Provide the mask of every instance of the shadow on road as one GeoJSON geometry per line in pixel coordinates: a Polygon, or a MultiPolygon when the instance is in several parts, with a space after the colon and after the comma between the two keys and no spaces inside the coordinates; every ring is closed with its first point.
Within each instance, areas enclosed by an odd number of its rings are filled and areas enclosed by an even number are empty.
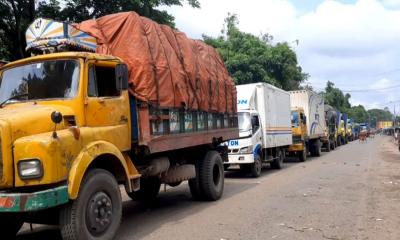
{"type": "MultiPolygon", "coordinates": [[[[164,224],[177,224],[188,216],[197,214],[207,208],[219,204],[227,199],[257,186],[257,182],[249,178],[249,181],[234,181],[227,178],[225,181],[225,186],[223,198],[219,201],[213,202],[208,202],[196,201],[192,199],[187,183],[175,188],[168,188],[165,193],[163,186],[156,201],[150,204],[140,203],[128,200],[123,202],[123,219],[116,239],[143,239],[164,224]]],[[[41,225],[38,227],[35,226],[33,232],[26,228],[20,232],[16,239],[20,240],[40,240],[44,239],[61,240],[61,236],[58,227],[46,226],[41,225]]],[[[272,171],[264,171],[261,178],[267,175],[272,171]]],[[[128,199],[125,193],[122,193],[123,199],[128,199]]]]}

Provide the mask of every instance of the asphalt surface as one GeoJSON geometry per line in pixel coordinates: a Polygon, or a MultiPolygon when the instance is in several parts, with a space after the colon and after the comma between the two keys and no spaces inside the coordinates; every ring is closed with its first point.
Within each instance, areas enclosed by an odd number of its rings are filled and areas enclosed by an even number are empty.
{"type": "MultiPolygon", "coordinates": [[[[248,178],[235,171],[226,172],[224,197],[218,202],[200,202],[192,200],[187,185],[163,191],[154,205],[148,206],[130,201],[125,195],[123,219],[117,239],[124,240],[159,240],[172,239],[176,240],[197,239],[201,240],[266,239],[304,240],[321,239],[342,240],[346,239],[379,240],[400,240],[400,153],[390,137],[378,136],[365,143],[353,142],[330,153],[324,153],[320,158],[309,158],[305,163],[300,163],[295,159],[289,159],[281,170],[272,170],[267,167],[260,178],[248,178]]],[[[23,240],[46,239],[60,239],[59,231],[56,227],[38,226],[34,225],[32,232],[26,226],[22,229],[17,239],[23,240]]]]}

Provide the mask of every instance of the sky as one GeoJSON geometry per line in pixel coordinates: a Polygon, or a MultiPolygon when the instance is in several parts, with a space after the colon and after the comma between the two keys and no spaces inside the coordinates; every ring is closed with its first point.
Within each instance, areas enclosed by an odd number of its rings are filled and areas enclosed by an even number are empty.
{"type": "Polygon", "coordinates": [[[363,104],[367,109],[389,107],[393,112],[394,106],[400,113],[400,0],[263,0],[199,0],[201,9],[194,9],[186,5],[182,7],[177,6],[164,8],[174,16],[177,28],[194,38],[201,39],[202,33],[214,37],[219,35],[228,12],[238,14],[240,22],[239,26],[240,30],[258,35],[265,33],[273,35],[275,42],[287,41],[297,53],[300,66],[310,75],[308,82],[317,91],[323,90],[328,80],[332,82],[338,87],[350,93],[352,105],[363,104]]]}

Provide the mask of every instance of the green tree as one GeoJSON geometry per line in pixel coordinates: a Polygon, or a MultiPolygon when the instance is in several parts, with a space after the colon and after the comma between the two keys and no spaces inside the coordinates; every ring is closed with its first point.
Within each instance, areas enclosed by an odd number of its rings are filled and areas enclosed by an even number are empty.
{"type": "Polygon", "coordinates": [[[342,112],[347,112],[345,111],[352,107],[349,101],[352,95],[348,94],[344,94],[339,88],[335,87],[334,83],[328,81],[327,86],[326,85],[324,96],[325,94],[325,102],[338,110],[342,112]]]}
{"type": "Polygon", "coordinates": [[[255,36],[251,34],[240,31],[237,26],[239,22],[236,14],[228,14],[223,28],[219,37],[215,38],[208,36],[203,36],[204,41],[217,49],[224,60],[228,70],[236,84],[243,84],[259,82],[264,82],[269,83],[286,90],[290,90],[299,89],[301,83],[309,77],[304,73],[298,63],[296,54],[287,43],[281,43],[273,44],[271,35],[265,34],[260,37],[255,36]]]}
{"type": "Polygon", "coordinates": [[[174,27],[174,17],[163,10],[159,10],[158,7],[163,6],[181,5],[185,1],[189,3],[192,7],[200,7],[198,0],[104,0],[42,0],[38,1],[32,0],[0,0],[0,12],[1,16],[0,23],[0,59],[14,60],[19,59],[27,55],[25,51],[26,42],[25,39],[25,32],[30,23],[37,17],[44,17],[63,21],[67,20],[75,22],[99,17],[108,14],[124,11],[137,11],[141,16],[146,16],[160,23],[167,24],[174,27]]]}
{"type": "Polygon", "coordinates": [[[357,106],[353,106],[350,108],[346,109],[346,113],[347,113],[349,118],[353,119],[354,121],[358,123],[367,122],[369,117],[367,112],[363,105],[359,105],[357,106]]]}

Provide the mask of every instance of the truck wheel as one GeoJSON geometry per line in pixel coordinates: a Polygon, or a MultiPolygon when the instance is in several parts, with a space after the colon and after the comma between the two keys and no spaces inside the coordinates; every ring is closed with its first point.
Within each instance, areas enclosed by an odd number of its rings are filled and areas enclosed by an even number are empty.
{"type": "Polygon", "coordinates": [[[319,139],[318,138],[315,142],[314,140],[314,147],[313,145],[314,149],[314,156],[318,157],[321,156],[321,143],[319,139]]]}
{"type": "Polygon", "coordinates": [[[200,166],[199,170],[200,188],[203,194],[204,200],[213,201],[220,199],[223,193],[224,185],[224,172],[222,159],[220,155],[217,151],[208,151],[204,159],[200,162],[199,166],[200,166]]]}
{"type": "Polygon", "coordinates": [[[122,203],[121,196],[118,184],[113,175],[107,171],[102,169],[93,169],[87,173],[80,188],[78,198],[62,208],[60,212],[60,223],[61,233],[63,240],[78,240],[100,239],[109,240],[113,239],[119,227],[122,214],[122,203]]]}
{"type": "Polygon", "coordinates": [[[13,214],[2,213],[1,215],[0,213],[0,235],[5,239],[15,239],[16,236],[18,232],[21,228],[24,222],[20,217],[13,214]]]}
{"type": "Polygon", "coordinates": [[[329,139],[326,145],[326,151],[329,152],[331,151],[331,143],[329,139]]]}
{"type": "Polygon", "coordinates": [[[298,156],[300,162],[305,162],[307,158],[307,151],[305,147],[303,150],[304,151],[297,152],[298,156]]]}
{"type": "Polygon", "coordinates": [[[201,159],[199,159],[195,161],[196,177],[192,179],[189,180],[188,183],[192,197],[196,200],[202,200],[202,199],[204,195],[200,186],[200,181],[199,177],[200,175],[199,171],[201,159]]]}
{"type": "Polygon", "coordinates": [[[336,141],[335,140],[331,142],[331,147],[330,145],[331,149],[331,150],[335,150],[336,146],[336,141]]]}
{"type": "Polygon", "coordinates": [[[161,183],[160,179],[157,177],[150,177],[146,178],[141,178],[140,181],[140,188],[138,191],[134,192],[127,193],[127,194],[132,200],[137,201],[154,201],[158,195],[160,189],[161,183]]]}
{"type": "Polygon", "coordinates": [[[261,175],[262,165],[262,163],[259,155],[255,155],[254,159],[254,163],[252,165],[251,163],[250,172],[252,177],[257,178],[261,175]]]}
{"type": "Polygon", "coordinates": [[[284,155],[281,150],[278,150],[277,155],[274,161],[272,162],[271,163],[271,167],[275,169],[280,169],[282,168],[282,164],[284,159],[284,155]]]}

